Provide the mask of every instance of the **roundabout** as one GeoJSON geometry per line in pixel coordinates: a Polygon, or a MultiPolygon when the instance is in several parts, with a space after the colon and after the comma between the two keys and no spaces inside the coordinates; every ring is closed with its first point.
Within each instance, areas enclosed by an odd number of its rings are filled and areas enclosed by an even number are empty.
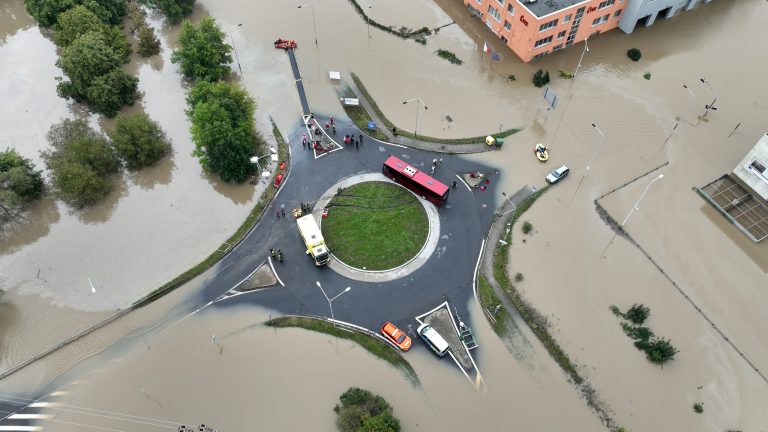
{"type": "Polygon", "coordinates": [[[406,276],[421,267],[435,251],[440,236],[440,219],[436,207],[379,173],[370,173],[348,177],[330,187],[317,202],[313,214],[320,224],[333,258],[328,265],[334,271],[350,279],[366,282],[394,280],[406,276]],[[327,209],[327,218],[321,216],[327,209]]]}

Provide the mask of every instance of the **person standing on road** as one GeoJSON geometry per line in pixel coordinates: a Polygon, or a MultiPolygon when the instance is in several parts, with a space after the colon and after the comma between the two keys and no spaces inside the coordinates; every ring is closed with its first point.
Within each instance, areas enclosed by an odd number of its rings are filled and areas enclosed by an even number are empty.
{"type": "Polygon", "coordinates": [[[279,250],[278,248],[277,253],[278,259],[282,264],[283,260],[283,254],[280,248],[279,250]]]}
{"type": "Polygon", "coordinates": [[[356,139],[355,144],[356,149],[359,149],[359,146],[360,142],[361,141],[357,140],[356,139]]]}
{"type": "Polygon", "coordinates": [[[333,123],[331,126],[332,126],[332,132],[335,136],[336,132],[336,127],[333,123]]]}
{"type": "Polygon", "coordinates": [[[329,120],[331,125],[333,126],[334,124],[334,117],[331,115],[329,120]]]}
{"type": "Polygon", "coordinates": [[[305,132],[303,135],[302,133],[302,143],[303,147],[306,147],[307,143],[307,136],[305,132]]]}
{"type": "Polygon", "coordinates": [[[281,216],[284,217],[285,217],[285,210],[283,209],[281,209],[281,216]]]}
{"type": "Polygon", "coordinates": [[[328,122],[326,122],[325,126],[326,132],[329,132],[330,130],[330,123],[328,122]]]}
{"type": "Polygon", "coordinates": [[[452,185],[452,189],[453,188],[455,189],[457,186],[457,181],[453,181],[452,185]]]}
{"type": "Polygon", "coordinates": [[[363,135],[361,134],[359,134],[359,142],[362,146],[363,140],[363,135]]]}
{"type": "Polygon", "coordinates": [[[273,259],[277,258],[277,256],[275,252],[274,248],[270,248],[270,254],[273,259]]]}

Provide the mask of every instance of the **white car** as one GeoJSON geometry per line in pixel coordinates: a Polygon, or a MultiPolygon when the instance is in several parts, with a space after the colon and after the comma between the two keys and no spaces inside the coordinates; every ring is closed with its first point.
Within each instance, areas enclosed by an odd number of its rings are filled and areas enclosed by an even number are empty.
{"type": "Polygon", "coordinates": [[[549,173],[546,177],[546,181],[551,184],[553,184],[559,181],[565,177],[569,174],[569,168],[564,165],[549,173]]]}

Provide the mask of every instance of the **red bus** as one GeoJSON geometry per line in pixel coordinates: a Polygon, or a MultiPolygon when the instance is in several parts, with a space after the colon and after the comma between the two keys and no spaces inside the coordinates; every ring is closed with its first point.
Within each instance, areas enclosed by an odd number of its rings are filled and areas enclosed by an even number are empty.
{"type": "Polygon", "coordinates": [[[383,174],[398,183],[414,192],[416,194],[438,206],[442,206],[448,198],[449,192],[449,187],[412,166],[393,156],[389,156],[383,165],[383,174]]]}

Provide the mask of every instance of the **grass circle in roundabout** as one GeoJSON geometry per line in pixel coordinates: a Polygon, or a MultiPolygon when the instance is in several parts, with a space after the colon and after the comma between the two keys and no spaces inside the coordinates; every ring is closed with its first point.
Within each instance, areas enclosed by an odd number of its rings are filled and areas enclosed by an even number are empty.
{"type": "Polygon", "coordinates": [[[425,244],[429,231],[428,217],[422,204],[410,191],[396,184],[378,181],[372,181],[355,184],[344,189],[330,200],[328,207],[328,217],[322,221],[322,233],[330,250],[336,258],[349,266],[361,269],[378,271],[393,269],[407,262],[417,255],[425,244]]]}

